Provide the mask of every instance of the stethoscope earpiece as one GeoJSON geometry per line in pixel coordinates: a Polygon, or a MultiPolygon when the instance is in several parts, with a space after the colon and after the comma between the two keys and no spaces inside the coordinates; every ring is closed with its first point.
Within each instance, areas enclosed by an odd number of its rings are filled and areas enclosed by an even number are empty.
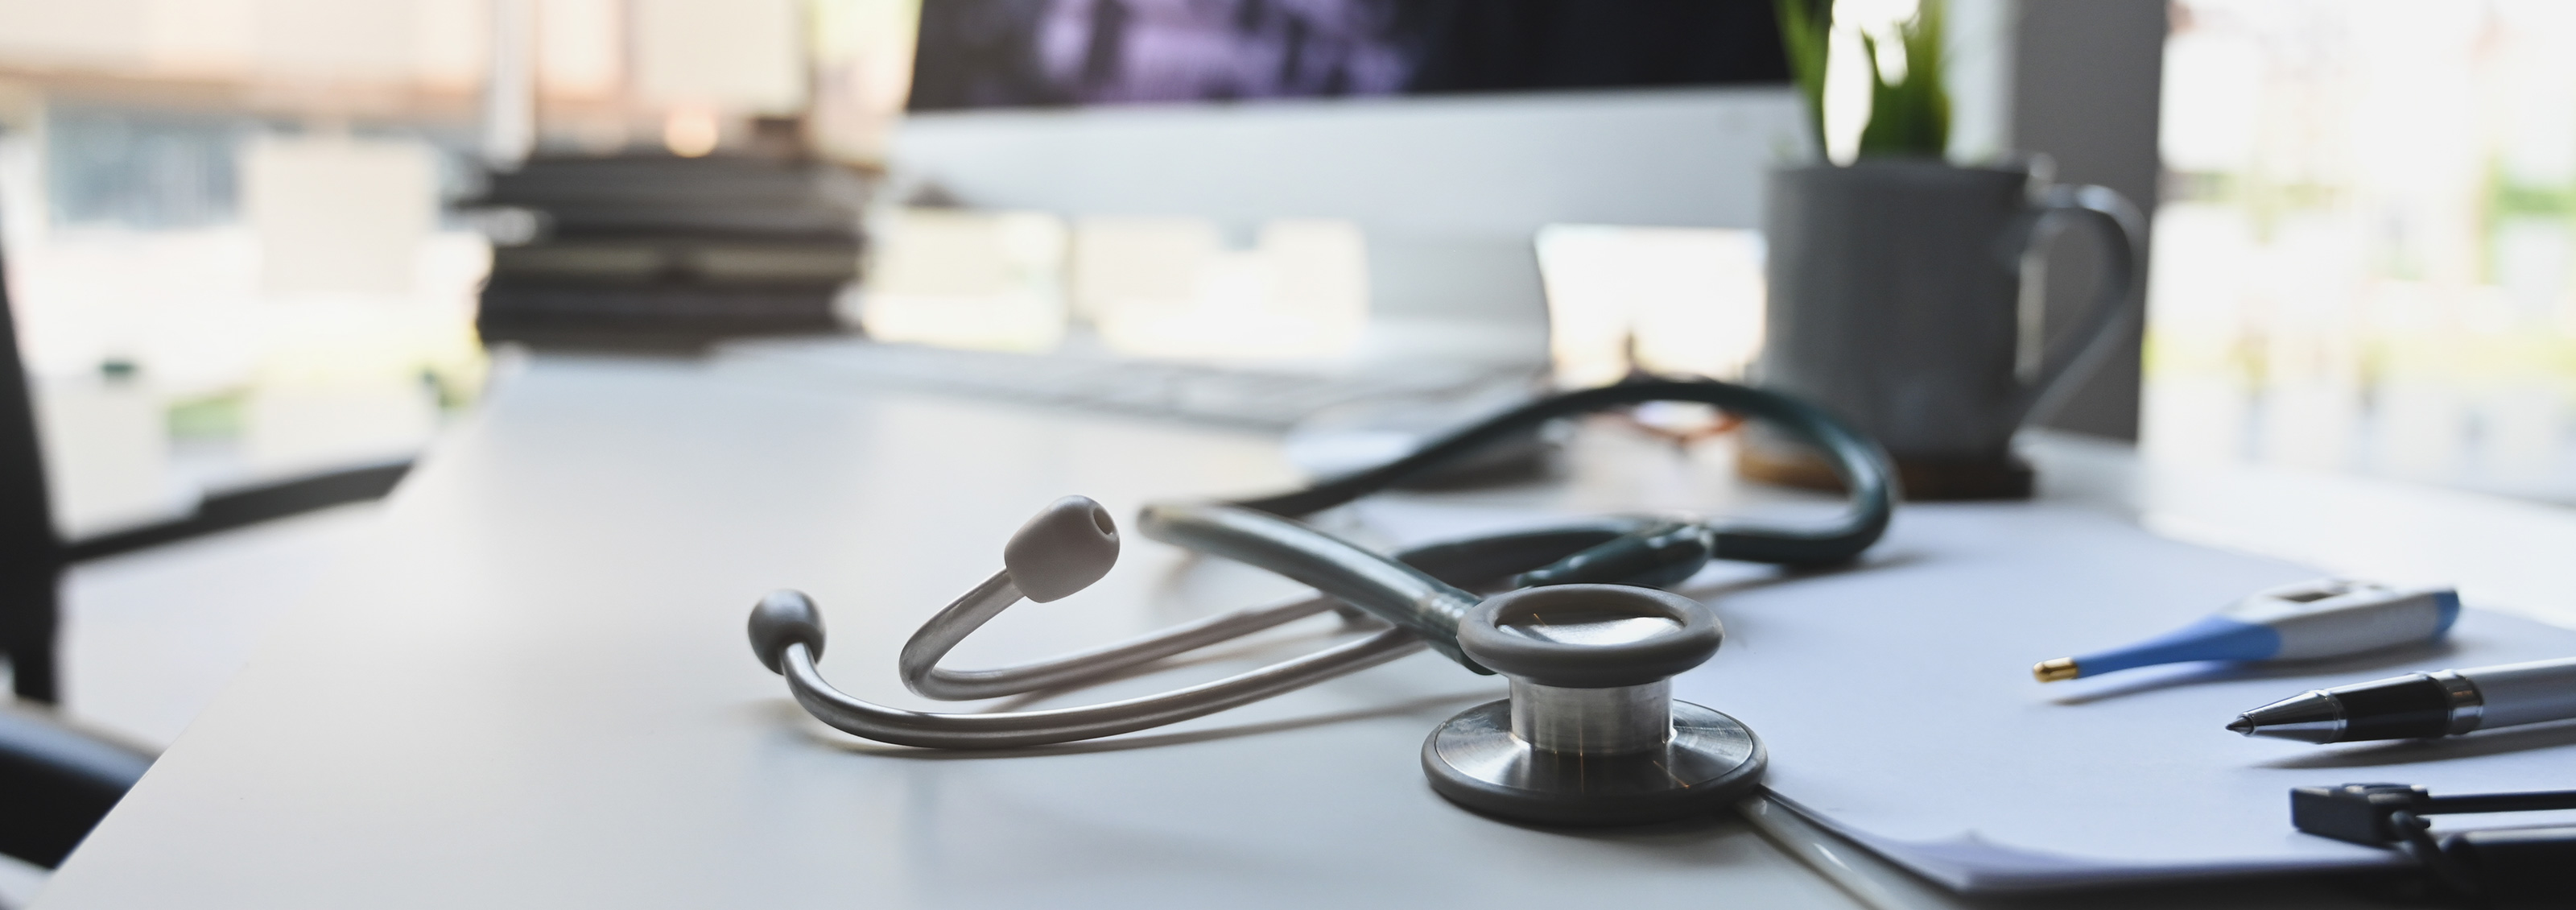
{"type": "Polygon", "coordinates": [[[1106,575],[1114,565],[1119,553],[1119,537],[1110,512],[1089,497],[1074,495],[1060,498],[1026,522],[1005,545],[1003,559],[1010,580],[1024,598],[1040,604],[1057,600],[1082,590],[1106,575]]]}
{"type": "Polygon", "coordinates": [[[756,656],[762,665],[784,676],[784,656],[789,644],[803,644],[813,657],[819,658],[823,650],[825,638],[819,611],[807,595],[799,591],[782,589],[764,596],[754,607],[748,621],[749,637],[756,656]]]}
{"type": "Polygon", "coordinates": [[[1625,585],[1565,585],[1517,590],[1489,599],[1461,620],[1458,640],[1469,657],[1511,679],[1510,698],[1464,711],[1432,732],[1424,744],[1421,763],[1435,791],[1456,803],[1495,816],[1547,824],[1600,825],[1662,821],[1710,812],[1745,795],[1757,784],[1768,760],[1758,738],[1734,717],[1672,698],[1670,677],[1702,664],[1719,649],[1723,629],[1700,603],[1667,592],[1625,585]]]}

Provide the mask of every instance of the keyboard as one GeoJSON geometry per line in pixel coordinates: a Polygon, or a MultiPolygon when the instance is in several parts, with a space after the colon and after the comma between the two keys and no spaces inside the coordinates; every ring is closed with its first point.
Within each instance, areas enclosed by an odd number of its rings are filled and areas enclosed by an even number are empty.
{"type": "Polygon", "coordinates": [[[1394,367],[1336,372],[1240,367],[1074,353],[1030,354],[960,350],[833,338],[829,339],[768,339],[727,344],[718,353],[811,375],[878,386],[906,388],[1259,429],[1284,430],[1323,410],[1363,401],[1460,397],[1506,385],[1527,386],[1530,371],[1481,365],[1410,363],[1394,367]]]}

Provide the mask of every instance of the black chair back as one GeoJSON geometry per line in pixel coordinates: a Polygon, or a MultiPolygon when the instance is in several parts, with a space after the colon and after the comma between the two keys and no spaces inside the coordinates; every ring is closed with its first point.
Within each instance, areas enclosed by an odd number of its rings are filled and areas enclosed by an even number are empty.
{"type": "Polygon", "coordinates": [[[48,868],[58,865],[148,769],[154,758],[150,753],[67,726],[43,713],[0,705],[0,853],[48,868]]]}
{"type": "Polygon", "coordinates": [[[0,268],[0,656],[6,656],[18,697],[51,704],[59,698],[56,655],[59,619],[58,590],[64,562],[63,546],[54,527],[31,390],[18,345],[4,268],[0,268]]]}

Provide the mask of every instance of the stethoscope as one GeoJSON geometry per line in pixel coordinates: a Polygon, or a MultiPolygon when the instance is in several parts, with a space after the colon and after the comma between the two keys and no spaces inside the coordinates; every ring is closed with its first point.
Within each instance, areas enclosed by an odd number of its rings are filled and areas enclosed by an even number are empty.
{"type": "Polygon", "coordinates": [[[1330,610],[1354,608],[1380,630],[1360,639],[1223,679],[1147,696],[1077,707],[989,713],[926,713],[879,706],[838,691],[815,668],[825,640],[820,613],[805,594],[783,589],[760,600],[748,620],[753,650],[813,716],[836,729],[874,741],[938,749],[1000,749],[1105,737],[1179,722],[1278,695],[1430,648],[1475,672],[1508,676],[1511,697],[1461,712],[1435,730],[1424,744],[1421,761],[1435,791],[1468,808],[1515,819],[1558,824],[1617,824],[1680,818],[1732,801],[1756,786],[1768,758],[1757,736],[1733,717],[1671,697],[1670,678],[1709,659],[1723,630],[1704,605],[1656,588],[1681,582],[1714,558],[1810,567],[1848,562],[1878,539],[1890,521],[1896,490],[1888,458],[1875,442],[1817,407],[1776,393],[1718,381],[1647,381],[1550,396],[1483,421],[1385,465],[1278,496],[1226,503],[1155,503],[1140,511],[1139,529],[1150,538],[1263,568],[1315,588],[1320,596],[1214,616],[1106,647],[998,670],[949,670],[937,663],[970,633],[1022,599],[1043,603],[1069,596],[1103,577],[1115,562],[1120,538],[1108,511],[1087,497],[1065,497],[1030,519],[1003,548],[1004,568],[931,618],[902,647],[897,670],[911,692],[941,700],[984,699],[1095,682],[1151,662],[1330,610]],[[1290,519],[1346,503],[1567,416],[1653,401],[1697,402],[1768,423],[1813,445],[1850,491],[1853,508],[1831,528],[1801,531],[1650,517],[1606,517],[1564,526],[1475,537],[1382,555],[1290,519]]]}

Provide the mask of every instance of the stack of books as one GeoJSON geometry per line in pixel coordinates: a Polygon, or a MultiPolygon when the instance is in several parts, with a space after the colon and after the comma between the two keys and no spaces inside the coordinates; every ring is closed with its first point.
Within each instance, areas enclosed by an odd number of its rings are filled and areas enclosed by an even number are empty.
{"type": "Polygon", "coordinates": [[[496,238],[491,276],[482,294],[478,326],[487,341],[522,341],[543,344],[619,343],[639,339],[702,339],[836,329],[833,301],[858,274],[863,237],[858,223],[866,185],[859,173],[827,163],[746,157],[629,156],[608,158],[539,158],[513,172],[493,175],[488,192],[467,204],[494,221],[517,225],[522,236],[496,238]]]}

